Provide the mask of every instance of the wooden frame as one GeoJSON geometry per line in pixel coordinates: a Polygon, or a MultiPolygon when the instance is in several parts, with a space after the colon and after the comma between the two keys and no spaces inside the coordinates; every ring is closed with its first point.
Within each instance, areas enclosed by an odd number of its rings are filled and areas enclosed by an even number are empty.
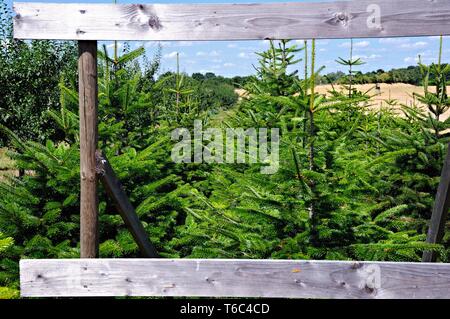
{"type": "Polygon", "coordinates": [[[110,4],[55,4],[33,3],[15,3],[14,7],[17,14],[14,20],[14,33],[16,38],[39,39],[93,40],[240,40],[273,39],[336,38],[379,37],[440,35],[450,33],[450,2],[446,0],[355,0],[347,1],[316,3],[233,4],[155,4],[151,5],[129,4],[118,5],[110,4]]]}
{"type": "Polygon", "coordinates": [[[450,268],[448,264],[430,263],[398,263],[335,261],[249,260],[167,259],[75,259],[51,260],[21,260],[21,288],[22,296],[34,297],[39,296],[53,297],[64,296],[183,296],[254,297],[314,298],[374,298],[378,299],[393,298],[450,298],[450,268]]]}
{"type": "MultiPolygon", "coordinates": [[[[450,35],[450,0],[354,0],[321,3],[223,4],[141,5],[25,3],[14,3],[14,37],[21,39],[79,40],[80,150],[80,177],[81,181],[80,212],[80,249],[82,258],[94,258],[98,256],[98,213],[97,180],[101,180],[145,257],[157,257],[156,250],[149,240],[134,210],[107,160],[97,148],[97,40],[240,40],[381,37],[450,35]]],[[[446,264],[318,261],[230,260],[178,260],[164,259],[142,260],[81,259],[77,260],[21,260],[21,296],[110,296],[115,295],[216,296],[339,298],[450,298],[450,265],[446,264]]],[[[441,240],[450,201],[450,150],[443,169],[427,241],[433,244],[441,240]]],[[[436,257],[430,252],[424,252],[423,261],[432,261],[436,257]]]]}

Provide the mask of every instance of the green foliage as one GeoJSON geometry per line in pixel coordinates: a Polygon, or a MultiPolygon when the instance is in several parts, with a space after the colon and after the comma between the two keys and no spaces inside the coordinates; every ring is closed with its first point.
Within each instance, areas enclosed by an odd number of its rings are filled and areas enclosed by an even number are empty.
{"type": "MultiPolygon", "coordinates": [[[[199,258],[257,258],[419,261],[424,250],[436,250],[440,260],[447,263],[450,244],[449,232],[440,245],[432,245],[424,243],[431,210],[449,137],[450,121],[441,119],[450,106],[445,84],[450,68],[440,62],[428,66],[419,64],[425,94],[416,96],[428,109],[402,105],[404,116],[393,115],[389,110],[372,111],[369,93],[355,90],[360,74],[353,69],[363,62],[352,57],[339,61],[350,70],[333,77],[348,86],[345,92],[331,91],[326,96],[316,92],[323,68],[316,65],[315,40],[300,46],[284,41],[271,41],[268,50],[259,53],[260,60],[253,77],[226,79],[211,73],[187,75],[178,70],[157,76],[161,55],[159,48],[152,58],[147,58],[143,47],[132,51],[126,43],[120,53],[116,47],[112,57],[105,46],[99,50],[99,146],[108,157],[149,236],[162,257],[199,258]],[[273,175],[260,174],[261,164],[176,164],[169,158],[173,144],[169,135],[173,129],[181,127],[192,128],[194,119],[202,119],[204,127],[280,128],[280,169],[273,175]],[[249,94],[238,101],[234,87],[244,87],[249,94]]],[[[0,108],[27,110],[23,113],[1,117],[0,132],[9,142],[7,166],[23,172],[19,177],[0,176],[0,298],[18,298],[18,263],[21,258],[79,258],[79,184],[78,95],[71,48],[52,42],[8,42],[8,47],[2,47],[1,66],[9,69],[0,76],[0,81],[9,81],[15,71],[19,81],[8,85],[13,93],[0,98],[0,108]],[[43,72],[53,72],[51,77],[42,76],[43,72]]],[[[139,257],[138,247],[101,186],[99,190],[100,258],[139,257]]],[[[397,101],[389,101],[388,105],[398,105],[397,101]]],[[[6,27],[1,35],[10,33],[6,27]]]]}
{"type": "MultiPolygon", "coordinates": [[[[182,238],[174,241],[176,248],[190,253],[191,257],[335,259],[419,261],[424,248],[437,251],[442,261],[447,261],[448,238],[442,245],[424,244],[426,231],[447,141],[442,133],[438,138],[430,133],[433,123],[418,116],[398,117],[386,111],[372,112],[368,110],[369,96],[352,88],[345,93],[334,91],[327,97],[315,93],[315,79],[321,70],[315,67],[315,46],[312,42],[311,57],[307,56],[308,46],[299,49],[286,41],[271,43],[269,50],[260,54],[261,58],[256,78],[246,86],[250,96],[239,103],[237,111],[223,124],[228,127],[281,127],[280,171],[267,177],[259,174],[257,165],[241,165],[233,167],[216,166],[207,179],[194,185],[197,190],[193,192],[197,200],[189,202],[187,225],[180,226],[182,238]],[[305,77],[301,80],[297,74],[288,72],[300,59],[294,56],[303,51],[303,59],[311,61],[311,67],[305,69],[305,77]]],[[[362,63],[351,59],[346,65],[353,67],[362,63]]],[[[440,122],[440,128],[447,129],[447,123],[440,122]]],[[[447,101],[434,97],[432,101],[447,101]]]]}
{"type": "MultiPolygon", "coordinates": [[[[61,132],[55,129],[51,121],[46,115],[46,111],[59,109],[59,91],[58,86],[61,76],[74,77],[76,70],[76,48],[73,42],[37,41],[29,42],[12,39],[12,24],[11,13],[3,0],[0,5],[0,87],[4,88],[0,97],[0,121],[12,130],[22,138],[42,142],[49,138],[58,141],[61,137],[61,132]]],[[[0,145],[8,145],[7,137],[0,132],[0,145]]]]}
{"type": "Polygon", "coordinates": [[[346,78],[348,93],[350,97],[354,94],[352,84],[353,86],[354,77],[357,72],[354,68],[355,66],[359,66],[364,64],[364,62],[360,59],[362,58],[353,58],[353,39],[351,39],[350,48],[350,55],[349,59],[344,59],[340,57],[336,62],[344,66],[348,66],[348,75],[346,78]]]}
{"type": "MultiPolygon", "coordinates": [[[[177,122],[181,124],[185,127],[191,127],[194,119],[206,119],[204,115],[210,116],[216,113],[220,110],[227,109],[235,105],[238,99],[238,97],[232,84],[228,83],[229,81],[212,73],[201,74],[195,72],[191,77],[180,72],[178,68],[176,73],[168,72],[162,75],[157,82],[155,88],[161,90],[162,95],[159,106],[162,112],[161,116],[169,123],[177,122]]],[[[178,55],[177,62],[179,64],[178,55]]]]}
{"type": "MultiPolygon", "coordinates": [[[[62,141],[53,142],[49,140],[44,144],[24,139],[5,125],[0,126],[2,133],[9,138],[13,150],[8,153],[17,168],[26,173],[22,176],[0,179],[0,231],[14,239],[14,245],[5,252],[0,263],[0,286],[5,285],[13,289],[17,288],[19,258],[74,258],[79,256],[79,165],[78,118],[77,111],[78,97],[72,81],[60,81],[60,110],[49,110],[47,114],[63,133],[62,141]]],[[[182,171],[172,163],[170,157],[170,129],[161,118],[159,110],[155,110],[157,101],[152,99],[157,81],[149,78],[149,71],[142,72],[135,64],[137,58],[142,56],[143,50],[124,52],[116,62],[107,56],[106,51],[100,55],[99,99],[100,135],[99,145],[106,153],[137,210],[151,239],[163,256],[178,256],[167,243],[174,235],[174,227],[178,220],[183,218],[183,181],[178,177],[182,171]],[[145,76],[147,80],[147,91],[138,88],[145,76]]],[[[106,257],[125,257],[138,255],[138,249],[113,205],[101,188],[100,193],[100,255],[106,257]]]]}
{"type": "MultiPolygon", "coordinates": [[[[19,294],[18,290],[13,288],[7,287],[2,287],[1,285],[7,284],[11,284],[9,282],[5,280],[4,282],[2,276],[0,276],[0,299],[11,299],[16,298],[20,295],[19,294]]],[[[8,249],[12,247],[14,242],[12,238],[10,237],[5,237],[0,231],[0,257],[2,257],[7,254],[8,249]]],[[[0,263],[0,271],[2,268],[4,263],[0,263]]]]}

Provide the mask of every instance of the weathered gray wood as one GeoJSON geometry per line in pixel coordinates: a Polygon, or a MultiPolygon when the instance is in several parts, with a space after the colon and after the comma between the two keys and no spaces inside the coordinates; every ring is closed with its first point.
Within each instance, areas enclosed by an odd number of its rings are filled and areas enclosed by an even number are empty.
{"type": "Polygon", "coordinates": [[[149,258],[154,258],[158,257],[156,249],[150,241],[147,234],[134,209],[122,187],[120,182],[105,155],[98,150],[96,154],[97,162],[97,172],[106,192],[113,201],[115,206],[133,237],[138,245],[143,256],[149,258]]]}
{"type": "Polygon", "coordinates": [[[97,148],[98,136],[97,122],[98,104],[97,65],[97,41],[79,41],[79,57],[78,61],[79,83],[80,155],[80,254],[81,258],[94,258],[98,256],[98,202],[97,189],[96,160],[95,153],[97,148]]]}
{"type": "MultiPolygon", "coordinates": [[[[436,196],[428,231],[426,242],[431,244],[440,243],[444,235],[447,218],[450,205],[450,142],[448,145],[447,154],[444,163],[436,196]]],[[[431,262],[436,261],[436,253],[432,251],[424,251],[422,258],[422,262],[431,262]]]]}
{"type": "Polygon", "coordinates": [[[379,37],[441,35],[450,35],[450,0],[354,0],[348,1],[317,3],[232,4],[81,4],[15,3],[14,34],[15,38],[32,39],[114,40],[222,40],[336,38],[379,37]]]}
{"type": "Polygon", "coordinates": [[[268,260],[146,259],[73,259],[59,260],[20,260],[20,271],[21,293],[23,297],[50,296],[206,296],[318,298],[450,298],[450,264],[432,263],[394,263],[372,262],[268,260]]]}

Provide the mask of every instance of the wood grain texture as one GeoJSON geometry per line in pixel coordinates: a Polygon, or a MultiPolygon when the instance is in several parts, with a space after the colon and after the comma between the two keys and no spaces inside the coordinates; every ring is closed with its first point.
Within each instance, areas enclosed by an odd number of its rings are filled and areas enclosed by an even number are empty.
{"type": "MultiPolygon", "coordinates": [[[[431,218],[426,242],[432,244],[439,243],[443,240],[448,213],[450,206],[450,144],[448,144],[447,154],[444,163],[436,196],[431,218]]],[[[436,253],[432,251],[424,251],[422,258],[422,262],[431,262],[436,261],[436,253]]]]}
{"type": "Polygon", "coordinates": [[[80,254],[81,258],[94,258],[98,256],[98,205],[97,186],[96,163],[95,153],[97,148],[98,136],[97,120],[98,108],[97,61],[97,41],[79,41],[79,57],[78,62],[79,84],[79,105],[80,139],[80,254]]]}
{"type": "Polygon", "coordinates": [[[125,223],[128,229],[132,235],[140,250],[143,257],[152,258],[159,257],[156,249],[150,241],[149,236],[146,232],[140,220],[122,187],[122,186],[108,160],[102,152],[98,150],[96,153],[97,165],[97,173],[103,185],[108,196],[112,199],[114,204],[125,223]]]}
{"type": "Polygon", "coordinates": [[[155,259],[51,259],[47,260],[20,260],[20,275],[21,293],[22,297],[89,296],[200,296],[322,298],[450,298],[450,264],[430,263],[394,263],[370,262],[267,260],[155,259]]]}
{"type": "Polygon", "coordinates": [[[354,0],[348,1],[317,3],[232,4],[64,4],[42,3],[15,3],[14,34],[15,38],[30,39],[103,40],[227,40],[337,38],[415,36],[450,35],[450,0],[354,0]],[[379,11],[381,19],[379,24],[375,17],[379,11]]]}

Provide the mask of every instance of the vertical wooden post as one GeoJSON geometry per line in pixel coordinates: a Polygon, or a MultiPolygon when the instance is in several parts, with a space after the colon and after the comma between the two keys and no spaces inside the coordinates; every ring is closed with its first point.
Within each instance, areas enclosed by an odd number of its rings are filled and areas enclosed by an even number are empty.
{"type": "MultiPolygon", "coordinates": [[[[446,157],[444,163],[433,209],[426,242],[434,244],[436,243],[440,243],[444,235],[445,226],[450,206],[450,143],[449,143],[446,157]]],[[[432,262],[436,261],[436,253],[431,251],[424,251],[422,258],[422,262],[432,262]]]]}
{"type": "Polygon", "coordinates": [[[78,61],[79,81],[79,111],[80,133],[80,177],[81,181],[80,190],[80,258],[93,258],[98,257],[98,203],[97,186],[96,163],[95,153],[97,148],[98,138],[97,118],[98,100],[97,71],[97,41],[79,41],[79,57],[78,61]]]}

